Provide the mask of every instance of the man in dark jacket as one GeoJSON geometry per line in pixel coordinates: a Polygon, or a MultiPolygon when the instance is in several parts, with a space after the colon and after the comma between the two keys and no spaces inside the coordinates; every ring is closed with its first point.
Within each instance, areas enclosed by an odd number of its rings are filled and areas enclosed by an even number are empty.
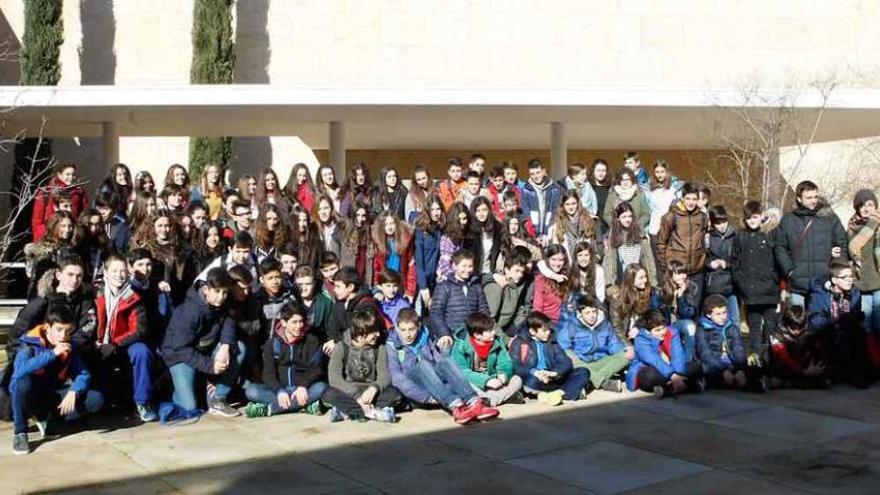
{"type": "Polygon", "coordinates": [[[764,212],[761,204],[756,201],[750,201],[745,204],[743,213],[744,229],[737,232],[733,242],[731,257],[733,282],[741,295],[745,306],[747,324],[749,329],[750,355],[756,355],[761,363],[767,363],[770,335],[776,328],[780,298],[779,280],[770,232],[773,226],[764,224],[764,212]]]}
{"type": "Polygon", "coordinates": [[[729,316],[734,323],[738,327],[740,323],[739,304],[733,291],[732,270],[732,256],[733,242],[736,232],[730,224],[726,210],[723,205],[713,205],[709,209],[710,226],[707,243],[706,278],[704,295],[718,294],[726,298],[728,302],[728,310],[729,316]]]}
{"type": "Polygon", "coordinates": [[[792,305],[806,306],[805,300],[809,293],[811,281],[816,278],[827,279],[829,261],[833,258],[846,259],[848,242],[846,233],[838,217],[828,208],[820,202],[818,186],[810,181],[803,181],[796,186],[797,205],[793,211],[783,216],[774,236],[774,253],[782,276],[787,277],[790,294],[789,301],[792,305]]]}
{"type": "Polygon", "coordinates": [[[208,272],[205,284],[198,284],[189,290],[186,300],[174,310],[162,347],[162,354],[169,369],[174,385],[173,402],[187,412],[196,409],[195,383],[197,372],[206,375],[210,381],[215,382],[215,392],[208,399],[209,412],[228,417],[238,416],[238,411],[226,404],[226,398],[234,382],[243,354],[237,345],[235,323],[228,315],[225,305],[228,293],[234,284],[228,273],[222,268],[212,268],[208,272]]]}
{"type": "Polygon", "coordinates": [[[440,348],[445,350],[450,348],[453,343],[453,335],[457,329],[463,325],[472,313],[477,312],[488,313],[488,306],[484,290],[478,276],[473,276],[475,259],[474,254],[463,248],[455,253],[452,260],[454,271],[454,276],[438,285],[430,309],[430,317],[432,337],[440,348]]]}

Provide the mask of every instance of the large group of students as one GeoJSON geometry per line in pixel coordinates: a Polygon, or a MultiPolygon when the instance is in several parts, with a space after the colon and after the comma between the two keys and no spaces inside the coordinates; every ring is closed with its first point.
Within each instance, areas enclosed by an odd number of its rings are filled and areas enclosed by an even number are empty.
{"type": "Polygon", "coordinates": [[[535,158],[522,170],[509,161],[487,169],[483,155],[448,159],[447,177],[433,179],[425,166],[416,166],[408,189],[394,167],[382,168],[375,183],[365,163],[355,163],[341,184],[331,166],[320,166],[313,176],[305,164],[296,164],[285,184],[271,167],[228,185],[227,172],[215,164],[205,167],[195,185],[183,165],[170,166],[161,186],[147,173],[117,163],[92,194],[78,184],[76,164],[63,162],[35,198],[32,221],[33,242],[26,247],[29,299],[10,332],[0,397],[14,424],[13,450],[18,454],[30,452],[28,430],[32,419],[44,439],[61,419],[72,420],[107,407],[134,408],[142,421],[185,422],[208,413],[253,418],[295,412],[329,416],[332,422],[345,420],[395,422],[411,408],[443,408],[459,425],[496,418],[501,404],[535,400],[548,405],[587,399],[592,391],[644,391],[660,398],[727,387],[762,393],[781,387],[826,388],[841,380],[863,388],[876,378],[880,359],[880,211],[873,191],[858,191],[846,229],[809,180],[796,185],[796,207],[786,213],[751,200],[742,207],[742,227],[735,228],[724,206],[712,202],[710,189],[675,177],[664,159],[644,167],[637,152],[628,152],[616,171],[604,160],[568,166],[567,176],[556,181],[535,158]]]}

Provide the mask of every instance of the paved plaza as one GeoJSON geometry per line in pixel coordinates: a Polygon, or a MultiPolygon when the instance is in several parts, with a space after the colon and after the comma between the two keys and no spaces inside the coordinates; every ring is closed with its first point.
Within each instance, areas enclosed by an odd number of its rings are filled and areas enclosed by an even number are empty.
{"type": "Polygon", "coordinates": [[[441,411],[419,411],[403,415],[398,425],[346,422],[332,425],[326,416],[286,415],[260,419],[205,417],[194,425],[166,427],[155,424],[141,425],[115,415],[91,418],[85,430],[45,444],[33,443],[34,452],[24,457],[11,454],[11,425],[4,423],[0,456],[0,493],[38,492],[89,493],[401,493],[424,495],[431,493],[676,493],[876,493],[880,484],[880,385],[866,391],[840,386],[828,391],[775,391],[767,395],[719,392],[659,401],[642,394],[593,393],[587,401],[553,408],[534,402],[519,406],[502,406],[503,418],[489,424],[460,427],[441,411]]]}

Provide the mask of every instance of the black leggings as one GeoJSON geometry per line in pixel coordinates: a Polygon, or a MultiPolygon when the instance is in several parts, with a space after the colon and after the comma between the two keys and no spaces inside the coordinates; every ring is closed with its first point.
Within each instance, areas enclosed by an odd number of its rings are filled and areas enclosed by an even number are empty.
{"type": "MultiPolygon", "coordinates": [[[[363,410],[356,398],[332,387],[328,387],[323,395],[322,400],[330,404],[346,415],[356,417],[363,416],[363,410]]],[[[389,386],[377,394],[373,404],[377,408],[390,407],[394,407],[402,400],[402,396],[398,390],[393,386],[389,386]]]]}

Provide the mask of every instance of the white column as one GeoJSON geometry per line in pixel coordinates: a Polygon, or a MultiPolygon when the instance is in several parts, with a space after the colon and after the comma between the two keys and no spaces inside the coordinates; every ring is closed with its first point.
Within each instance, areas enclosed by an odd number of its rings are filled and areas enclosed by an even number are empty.
{"type": "Polygon", "coordinates": [[[337,180],[341,183],[345,180],[346,174],[346,155],[345,132],[345,127],[343,122],[335,122],[330,122],[329,133],[329,161],[337,176],[337,180]]]}
{"type": "Polygon", "coordinates": [[[117,122],[102,122],[102,129],[103,151],[103,160],[107,168],[119,162],[119,128],[117,122]]]}
{"type": "Polygon", "coordinates": [[[559,122],[553,122],[551,125],[551,167],[550,174],[555,179],[563,178],[567,172],[567,157],[568,147],[565,123],[559,122]]]}

